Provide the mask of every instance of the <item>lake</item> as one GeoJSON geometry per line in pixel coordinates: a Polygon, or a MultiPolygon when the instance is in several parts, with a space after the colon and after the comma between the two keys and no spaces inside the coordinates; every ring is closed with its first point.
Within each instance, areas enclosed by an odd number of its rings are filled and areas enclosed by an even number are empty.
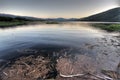
{"type": "Polygon", "coordinates": [[[92,57],[96,60],[100,61],[104,68],[115,69],[112,67],[116,67],[120,60],[120,56],[118,56],[120,48],[114,45],[119,43],[117,39],[112,37],[117,36],[117,33],[109,33],[102,30],[98,29],[95,28],[90,25],[92,23],[82,22],[63,22],[59,24],[42,24],[30,25],[26,25],[8,28],[0,28],[0,58],[1,60],[6,59],[10,59],[20,55],[36,53],[37,55],[37,49],[40,53],[40,50],[42,53],[47,52],[55,52],[63,49],[67,49],[64,51],[67,52],[71,54],[83,54],[88,55],[92,57]],[[109,66],[109,65],[113,65],[114,66],[109,66]],[[111,41],[116,41],[114,42],[111,41]],[[72,50],[69,50],[70,49],[72,50]]]}

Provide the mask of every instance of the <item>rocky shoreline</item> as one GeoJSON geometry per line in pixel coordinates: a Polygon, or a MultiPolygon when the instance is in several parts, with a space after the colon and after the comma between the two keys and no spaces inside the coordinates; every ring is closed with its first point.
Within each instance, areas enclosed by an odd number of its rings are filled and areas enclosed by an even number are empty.
{"type": "Polygon", "coordinates": [[[24,56],[19,58],[14,61],[12,61],[6,66],[1,70],[1,75],[0,73],[1,79],[2,80],[36,80],[47,79],[51,79],[56,77],[57,73],[55,66],[55,62],[54,64],[53,61],[51,59],[40,56],[30,55],[31,56],[24,57],[24,56]]]}
{"type": "Polygon", "coordinates": [[[102,75],[98,69],[97,62],[96,64],[94,60],[88,56],[84,55],[80,55],[74,58],[75,59],[77,60],[73,61],[70,57],[63,56],[57,59],[48,57],[44,57],[40,55],[39,56],[34,55],[30,55],[28,56],[23,56],[13,61],[9,62],[6,66],[1,69],[0,75],[0,79],[3,80],[119,80],[120,78],[120,64],[118,64],[116,71],[104,70],[100,71],[102,72],[102,75]]]}
{"type": "MultiPolygon", "coordinates": [[[[6,65],[3,65],[0,70],[0,80],[120,80],[120,60],[119,62],[115,68],[114,70],[110,69],[101,69],[100,63],[98,63],[102,61],[99,60],[103,60],[104,64],[102,65],[107,64],[104,62],[111,62],[106,60],[110,60],[112,59],[107,59],[107,56],[112,56],[113,53],[105,52],[98,53],[98,60],[99,62],[97,62],[97,60],[90,56],[86,54],[73,54],[75,55],[68,53],[70,52],[69,48],[68,50],[62,49],[60,52],[58,49],[58,52],[52,52],[49,54],[50,52],[46,53],[42,53],[35,50],[28,49],[26,50],[21,50],[18,52],[26,54],[27,53],[34,53],[31,55],[21,56],[17,58],[11,59],[9,62],[5,61],[1,61],[2,63],[1,65],[6,63],[6,65]],[[40,54],[37,54],[38,53],[40,54]]],[[[105,44],[103,48],[109,45],[110,46],[116,47],[116,49],[119,49],[119,42],[117,42],[114,40],[110,38],[108,41],[105,39],[103,39],[104,42],[100,44],[105,44]],[[108,43],[111,42],[111,44],[108,43]]],[[[85,47],[87,47],[91,50],[94,49],[94,46],[89,44],[90,45],[86,44],[85,47]]],[[[119,52],[113,55],[116,56],[119,60],[119,52]]],[[[116,40],[119,41],[120,39],[119,35],[114,37],[118,39],[116,40]]],[[[96,45],[99,47],[101,47],[102,46],[96,45]]],[[[97,49],[101,50],[99,48],[97,49]]],[[[96,46],[95,48],[97,48],[96,46]]],[[[109,67],[108,65],[107,67],[109,67]]]]}

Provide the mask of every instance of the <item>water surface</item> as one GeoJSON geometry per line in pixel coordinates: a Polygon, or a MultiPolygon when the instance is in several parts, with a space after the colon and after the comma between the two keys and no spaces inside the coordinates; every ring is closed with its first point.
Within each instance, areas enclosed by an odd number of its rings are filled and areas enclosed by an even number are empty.
{"type": "MultiPolygon", "coordinates": [[[[19,51],[21,50],[30,49],[32,48],[41,50],[46,49],[51,49],[54,53],[54,49],[59,49],[68,48],[66,47],[72,48],[71,54],[88,54],[91,56],[98,56],[97,60],[101,59],[101,56],[103,57],[102,58],[106,58],[109,56],[112,56],[110,55],[109,55],[106,57],[104,57],[99,53],[104,53],[104,50],[106,53],[110,53],[109,52],[113,54],[116,53],[116,55],[113,56],[115,57],[109,57],[113,61],[112,63],[117,61],[118,64],[120,57],[116,58],[117,54],[118,48],[117,48],[110,43],[112,42],[108,41],[113,37],[111,36],[117,35],[113,33],[108,33],[104,31],[91,27],[91,23],[83,22],[85,23],[79,22],[65,22],[67,23],[55,24],[40,24],[32,25],[16,26],[18,27],[0,29],[0,59],[8,59],[17,56],[21,54],[19,51]],[[105,40],[103,39],[107,39],[108,43],[103,41],[105,40]],[[109,43],[109,47],[108,45],[109,43]],[[100,58],[99,57],[100,55],[100,58]]],[[[110,59],[107,59],[107,60],[108,61],[110,59]]],[[[105,61],[106,60],[102,61],[105,62],[105,61]]],[[[110,63],[111,65],[111,62],[110,63]]]]}

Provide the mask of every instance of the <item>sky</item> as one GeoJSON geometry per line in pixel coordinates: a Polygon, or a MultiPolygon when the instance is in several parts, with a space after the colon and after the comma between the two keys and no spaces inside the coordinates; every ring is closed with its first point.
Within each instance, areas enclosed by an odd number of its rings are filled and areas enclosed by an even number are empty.
{"type": "Polygon", "coordinates": [[[114,8],[119,6],[120,0],[0,0],[0,13],[13,14],[13,15],[28,16],[43,18],[61,18],[59,17],[68,18],[79,18],[88,16],[94,14],[114,8]]]}

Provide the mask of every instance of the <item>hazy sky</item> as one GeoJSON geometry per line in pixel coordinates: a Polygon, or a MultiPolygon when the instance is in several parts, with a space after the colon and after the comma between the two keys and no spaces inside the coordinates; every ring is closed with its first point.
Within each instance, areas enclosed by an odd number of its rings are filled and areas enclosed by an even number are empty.
{"type": "Polygon", "coordinates": [[[78,18],[88,16],[92,14],[98,13],[115,7],[119,6],[119,2],[120,0],[0,0],[0,13],[3,13],[12,14],[26,16],[31,16],[45,18],[49,18],[53,17],[54,18],[58,17],[71,18],[78,18]]]}

